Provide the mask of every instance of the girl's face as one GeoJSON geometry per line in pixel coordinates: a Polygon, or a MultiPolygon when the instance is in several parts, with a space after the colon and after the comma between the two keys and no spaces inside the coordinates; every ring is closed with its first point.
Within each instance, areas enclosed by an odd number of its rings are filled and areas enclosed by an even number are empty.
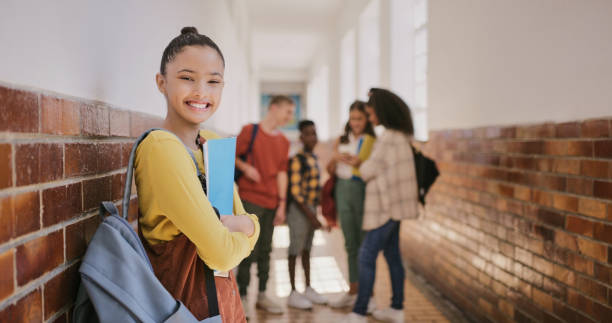
{"type": "Polygon", "coordinates": [[[354,109],[350,111],[349,120],[349,125],[352,132],[355,136],[357,136],[361,135],[364,131],[368,122],[366,114],[357,109],[354,109]]]}
{"type": "Polygon", "coordinates": [[[168,116],[181,118],[189,124],[198,125],[211,117],[217,109],[220,102],[224,81],[223,77],[224,69],[223,61],[217,51],[207,46],[185,46],[166,66],[166,75],[157,74],[156,79],[159,90],[166,96],[168,107],[168,116]]]}
{"type": "Polygon", "coordinates": [[[368,105],[366,105],[366,112],[370,121],[374,126],[378,126],[380,124],[377,116],[376,115],[374,108],[368,105]]]}

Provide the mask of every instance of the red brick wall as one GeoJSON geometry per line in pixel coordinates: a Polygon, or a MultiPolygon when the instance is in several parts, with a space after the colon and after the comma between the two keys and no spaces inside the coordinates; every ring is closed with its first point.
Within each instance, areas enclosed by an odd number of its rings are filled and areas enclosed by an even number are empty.
{"type": "Polygon", "coordinates": [[[558,322],[612,322],[612,119],[499,128],[495,127],[434,132],[424,150],[437,160],[442,175],[428,197],[427,210],[421,220],[404,222],[402,230],[402,251],[409,262],[463,310],[479,321],[558,322]]]}
{"type": "MultiPolygon", "coordinates": [[[[87,244],[98,225],[97,208],[101,200],[112,200],[118,203],[122,197],[126,167],[133,138],[149,127],[159,125],[159,118],[112,108],[102,103],[63,97],[57,95],[0,86],[0,322],[69,322],[71,309],[78,285],[78,266],[87,244]]],[[[136,199],[131,202],[132,221],[136,212],[136,199]]]]}

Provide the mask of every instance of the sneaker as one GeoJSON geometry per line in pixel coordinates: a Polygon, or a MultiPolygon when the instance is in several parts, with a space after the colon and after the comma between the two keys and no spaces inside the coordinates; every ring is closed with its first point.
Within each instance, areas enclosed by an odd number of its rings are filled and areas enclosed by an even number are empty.
{"type": "Polygon", "coordinates": [[[366,323],[367,321],[367,317],[365,316],[363,316],[353,312],[352,312],[348,314],[346,320],[342,321],[344,323],[366,323]]]}
{"type": "Polygon", "coordinates": [[[304,296],[313,303],[316,304],[323,305],[328,303],[328,302],[327,298],[323,296],[309,286],[305,288],[304,295],[304,296]]]}
{"type": "Polygon", "coordinates": [[[369,301],[367,309],[367,313],[368,315],[373,313],[377,308],[376,307],[376,303],[374,298],[372,296],[369,301]]]}
{"type": "Polygon", "coordinates": [[[313,304],[305,295],[293,290],[290,294],[287,301],[287,306],[295,308],[305,310],[312,309],[313,304]]]}
{"type": "Polygon", "coordinates": [[[329,303],[329,306],[333,308],[342,308],[346,307],[353,306],[357,298],[357,294],[351,294],[353,295],[346,293],[348,294],[345,294],[340,298],[335,301],[329,303]]]}
{"type": "Polygon", "coordinates": [[[284,311],[282,307],[275,302],[273,301],[269,298],[267,296],[263,291],[258,294],[258,298],[256,303],[256,307],[260,309],[264,310],[270,313],[277,314],[282,314],[284,311]]]}
{"type": "Polygon", "coordinates": [[[399,323],[404,322],[404,312],[405,311],[396,309],[390,308],[385,308],[387,309],[383,309],[375,310],[373,313],[373,317],[376,319],[380,321],[392,323],[399,323]]]}
{"type": "Polygon", "coordinates": [[[250,316],[250,309],[248,305],[248,301],[246,295],[242,295],[241,297],[241,301],[243,308],[245,316],[246,319],[248,320],[250,316]]]}

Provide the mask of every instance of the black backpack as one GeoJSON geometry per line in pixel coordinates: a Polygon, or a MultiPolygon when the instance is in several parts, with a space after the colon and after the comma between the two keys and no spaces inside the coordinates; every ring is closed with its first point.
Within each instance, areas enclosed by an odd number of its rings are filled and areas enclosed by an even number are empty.
{"type": "Polygon", "coordinates": [[[416,175],[417,179],[418,189],[418,196],[419,202],[423,205],[425,205],[425,197],[431,187],[439,175],[439,172],[435,161],[430,158],[426,156],[420,151],[411,145],[413,151],[416,175]]]}

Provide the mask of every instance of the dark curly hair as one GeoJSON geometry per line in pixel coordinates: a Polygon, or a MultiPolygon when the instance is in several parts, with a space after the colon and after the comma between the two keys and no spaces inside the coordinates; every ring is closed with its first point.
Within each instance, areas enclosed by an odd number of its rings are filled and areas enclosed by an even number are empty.
{"type": "Polygon", "coordinates": [[[414,135],[414,130],[410,108],[401,98],[389,90],[377,88],[372,88],[370,91],[370,96],[367,105],[373,108],[380,123],[382,125],[386,128],[396,130],[410,136],[414,135]]]}
{"type": "Polygon", "coordinates": [[[168,63],[173,60],[178,53],[180,53],[185,46],[207,46],[217,51],[221,58],[225,67],[225,62],[224,57],[219,47],[208,37],[199,33],[195,27],[183,27],[181,30],[181,34],[173,39],[166,47],[162,55],[160,70],[161,75],[165,75],[167,62],[168,63]]]}

